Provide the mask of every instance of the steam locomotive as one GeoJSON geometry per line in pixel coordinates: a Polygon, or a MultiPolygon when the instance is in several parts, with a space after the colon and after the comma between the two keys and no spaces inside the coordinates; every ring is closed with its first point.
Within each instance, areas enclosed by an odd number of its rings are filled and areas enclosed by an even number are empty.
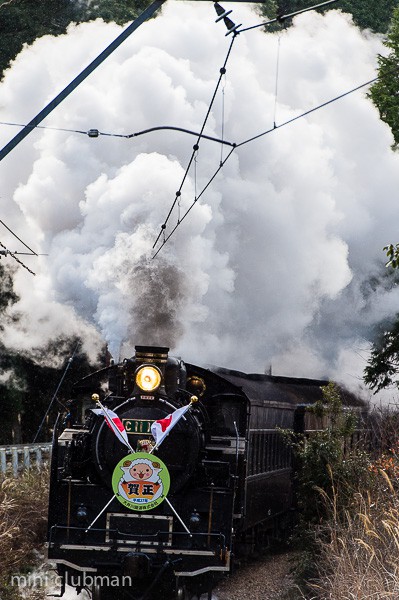
{"type": "MultiPolygon", "coordinates": [[[[49,502],[48,557],[55,564],[63,583],[62,595],[67,583],[79,591],[90,587],[93,600],[114,600],[117,596],[131,600],[149,600],[154,597],[182,600],[205,593],[209,599],[216,580],[231,571],[236,553],[279,528],[291,511],[293,503],[292,456],[277,428],[288,428],[302,433],[307,427],[305,406],[321,398],[324,381],[250,374],[219,368],[204,369],[170,356],[164,347],[137,346],[133,357],[95,372],[75,384],[69,414],[59,414],[54,431],[49,502]],[[109,414],[118,417],[118,433],[109,421],[109,414]],[[154,423],[161,433],[162,443],[156,442],[154,423]]],[[[346,403],[353,404],[355,399],[347,393],[346,403]]]]}

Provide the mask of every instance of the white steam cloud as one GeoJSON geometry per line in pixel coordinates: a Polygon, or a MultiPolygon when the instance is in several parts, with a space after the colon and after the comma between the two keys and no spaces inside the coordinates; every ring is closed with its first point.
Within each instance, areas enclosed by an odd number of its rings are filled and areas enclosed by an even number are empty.
{"type": "MultiPolygon", "coordinates": [[[[89,138],[78,134],[37,129],[0,164],[3,219],[33,248],[49,254],[39,260],[26,259],[38,277],[19,271],[17,285],[21,300],[14,308],[23,315],[22,326],[7,325],[3,335],[7,343],[23,348],[40,344],[56,333],[81,333],[93,349],[103,337],[116,358],[129,353],[137,342],[168,345],[187,360],[253,371],[273,365],[273,373],[303,376],[329,376],[359,384],[371,332],[378,322],[397,313],[399,290],[374,283],[382,270],[382,246],[397,239],[399,156],[391,151],[392,136],[363,90],[236,150],[226,165],[154,261],[151,248],[183,177],[195,137],[164,131],[128,140],[112,137],[89,138]]],[[[161,16],[144,24],[43,123],[47,126],[118,133],[128,133],[159,125],[172,125],[199,131],[230,43],[221,24],[216,24],[212,3],[173,3],[165,5],[161,16]]],[[[235,41],[224,86],[224,137],[237,143],[283,122],[375,76],[376,54],[384,51],[380,37],[356,29],[349,16],[334,10],[325,15],[306,13],[296,18],[292,27],[281,33],[277,104],[275,109],[275,83],[278,36],[257,30],[241,34],[235,41]]],[[[24,123],[33,116],[121,31],[121,27],[97,21],[68,28],[68,34],[54,38],[47,35],[22,51],[0,85],[0,120],[24,123]]],[[[222,160],[220,145],[203,140],[195,163],[184,186],[179,209],[181,217],[222,160]]],[[[218,96],[204,133],[217,137],[222,135],[222,95],[218,96]]],[[[233,4],[233,18],[247,26],[260,21],[247,5],[233,4]]],[[[13,130],[0,128],[0,141],[4,146],[13,130]]],[[[0,239],[13,249],[15,244],[3,230],[0,239]]],[[[168,225],[170,231],[178,219],[178,206],[168,225]]]]}

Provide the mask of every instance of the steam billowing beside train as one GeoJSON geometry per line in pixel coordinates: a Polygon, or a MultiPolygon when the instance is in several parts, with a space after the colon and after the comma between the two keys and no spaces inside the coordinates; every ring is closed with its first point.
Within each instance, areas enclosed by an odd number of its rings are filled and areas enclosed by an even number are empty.
{"type": "MultiPolygon", "coordinates": [[[[133,358],[105,368],[77,382],[69,414],[59,414],[54,432],[49,507],[48,554],[65,582],[77,588],[91,587],[94,600],[122,598],[148,600],[153,597],[185,599],[206,592],[210,598],[214,580],[231,571],[234,555],[241,546],[274,529],[290,511],[293,502],[291,454],[276,428],[305,429],[304,406],[322,397],[321,387],[328,382],[243,373],[222,369],[204,369],[169,356],[167,348],[139,346],[133,358]]],[[[353,405],[354,398],[348,395],[345,401],[353,405]]]]}

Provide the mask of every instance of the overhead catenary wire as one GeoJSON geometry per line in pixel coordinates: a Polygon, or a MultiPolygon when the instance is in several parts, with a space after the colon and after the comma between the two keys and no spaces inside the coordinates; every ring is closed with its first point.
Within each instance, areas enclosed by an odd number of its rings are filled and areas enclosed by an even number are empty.
{"type": "MultiPolygon", "coordinates": [[[[2,149],[0,158],[4,157],[32,129],[37,128],[55,129],[61,131],[69,131],[65,128],[55,128],[39,125],[40,121],[51,112],[56,105],[64,99],[72,90],[77,85],[119,44],[135,29],[147,17],[146,10],[137,21],[137,23],[132,25],[92,63],[51,103],[27,125],[22,125],[15,123],[8,123],[8,125],[19,126],[24,129],[13,140],[2,149]]],[[[208,136],[203,132],[213,105],[219,86],[226,71],[226,66],[235,40],[239,32],[238,25],[228,31],[233,34],[232,38],[223,67],[220,70],[220,76],[200,132],[197,136],[197,142],[194,146],[192,154],[181,184],[159,234],[153,246],[154,249],[160,237],[164,233],[164,243],[166,243],[165,236],[166,225],[171,215],[176,202],[179,201],[179,212],[181,191],[193,161],[197,157],[200,138],[208,139],[231,146],[232,149],[224,162],[222,151],[219,167],[200,195],[202,194],[228,159],[235,148],[236,144],[208,136]]],[[[196,132],[172,126],[161,126],[130,134],[110,134],[94,129],[86,131],[76,129],[72,132],[87,135],[91,137],[108,136],[130,138],[161,129],[170,129],[196,135],[196,132]]],[[[6,252],[10,254],[18,263],[34,275],[35,274],[4,246],[6,252]]],[[[338,0],[330,0],[314,7],[310,7],[305,10],[312,10],[318,7],[330,4],[338,0]]],[[[151,10],[155,10],[157,6],[161,5],[163,0],[157,0],[151,6],[151,10]]],[[[305,11],[298,11],[289,15],[290,17],[305,11]]],[[[288,16],[280,16],[276,19],[281,21],[288,16]]],[[[196,195],[195,202],[201,197],[196,195]]],[[[181,220],[179,213],[178,225],[181,220]]]]}
{"type": "MultiPolygon", "coordinates": [[[[377,81],[379,78],[378,76],[340,95],[333,98],[326,102],[311,109],[292,119],[260,134],[240,143],[232,142],[223,139],[223,131],[222,134],[222,139],[217,138],[182,128],[173,126],[161,126],[155,127],[129,134],[122,134],[101,132],[96,129],[87,131],[53,127],[41,126],[35,128],[50,129],[58,131],[62,131],[87,135],[91,137],[108,136],[128,139],[140,136],[150,132],[161,130],[172,130],[187,133],[191,135],[200,136],[205,139],[217,142],[234,148],[238,147],[272,131],[289,123],[294,120],[311,113],[352,93],[377,81]],[[97,133],[92,134],[93,131],[97,133]]],[[[5,122],[0,122],[0,125],[13,125],[21,127],[26,127],[22,124],[5,122]]],[[[277,88],[277,72],[276,74],[275,95],[277,88]]],[[[9,229],[1,219],[0,222],[8,229],[9,229]]],[[[34,254],[38,254],[26,246],[34,254]]],[[[22,240],[18,240],[25,245],[26,245],[22,240]]],[[[397,71],[396,67],[393,71],[397,71]]]]}
{"type": "MultiPolygon", "coordinates": [[[[286,15],[278,15],[275,19],[249,27],[235,31],[228,51],[224,66],[220,71],[220,76],[200,133],[177,127],[169,126],[160,126],[129,134],[105,133],[93,128],[87,131],[42,126],[30,124],[26,126],[15,123],[2,123],[8,125],[32,128],[55,129],[61,131],[69,131],[86,135],[90,137],[109,136],[129,139],[141,135],[162,129],[169,129],[183,132],[197,136],[197,144],[194,145],[192,154],[181,184],[158,236],[153,246],[154,249],[163,234],[163,243],[152,258],[156,256],[202,195],[236,149],[274,131],[342,98],[359,89],[376,81],[378,77],[307,111],[277,126],[274,121],[274,127],[242,141],[238,144],[207,136],[203,132],[219,87],[222,78],[225,73],[225,69],[234,41],[238,34],[278,22],[282,22],[301,13],[322,8],[337,2],[337,0],[329,0],[286,15]],[[195,194],[194,200],[181,219],[179,214],[178,223],[167,236],[165,231],[167,223],[177,202],[180,202],[181,190],[186,179],[190,168],[198,150],[198,145],[201,138],[208,139],[231,147],[230,151],[224,160],[221,159],[220,164],[199,195],[195,194]]],[[[278,70],[276,76],[276,104],[277,102],[277,84],[278,70]]]]}
{"type": "Polygon", "coordinates": [[[18,258],[14,253],[7,249],[5,245],[3,245],[0,241],[0,245],[4,250],[4,255],[10,255],[18,264],[24,268],[33,275],[35,276],[36,274],[28,267],[21,261],[18,258]]]}
{"type": "Polygon", "coordinates": [[[19,259],[18,259],[16,255],[35,256],[37,257],[43,255],[37,253],[24,242],[4,221],[0,220],[0,224],[1,224],[30,252],[25,252],[17,251],[13,252],[8,249],[5,245],[0,242],[0,247],[4,248],[0,252],[0,256],[11,256],[18,264],[24,268],[33,275],[37,275],[19,259]]]}
{"type": "Polygon", "coordinates": [[[233,146],[233,143],[223,139],[218,138],[184,128],[175,126],[163,125],[165,126],[157,126],[136,132],[127,134],[103,132],[95,128],[91,128],[87,130],[82,130],[70,128],[64,128],[52,126],[32,125],[33,126],[18,123],[8,122],[0,122],[0,125],[34,129],[42,129],[86,135],[91,138],[104,137],[112,137],[130,139],[154,132],[164,130],[176,131],[188,134],[196,137],[200,136],[205,139],[224,145],[233,146]]]}
{"type": "MultiPolygon", "coordinates": [[[[0,220],[0,222],[15,238],[19,241],[29,250],[30,250],[31,254],[38,256],[38,254],[33,250],[13,231],[3,222],[5,221],[0,220]]],[[[20,254],[22,254],[23,253],[18,253],[20,254]]],[[[18,254],[17,253],[13,253],[16,254],[18,254]]]]}
{"type": "Polygon", "coordinates": [[[322,3],[301,9],[292,13],[279,15],[275,18],[268,21],[264,22],[251,26],[239,30],[238,33],[242,33],[245,32],[277,23],[282,23],[286,20],[293,17],[298,15],[309,11],[318,9],[337,2],[339,0],[328,0],[322,3]]]}
{"type": "Polygon", "coordinates": [[[247,144],[273,132],[274,131],[294,122],[335,102],[365,87],[370,85],[379,79],[376,77],[349,90],[304,112],[284,122],[274,126],[274,127],[265,131],[255,135],[250,138],[239,143],[237,143],[236,148],[239,148],[247,144]]]}
{"type": "MultiPolygon", "coordinates": [[[[180,196],[181,187],[177,193],[176,197],[169,211],[167,218],[163,224],[156,240],[153,246],[153,250],[162,236],[163,238],[161,245],[153,255],[153,260],[158,254],[194,206],[235,150],[237,148],[253,141],[275,130],[299,119],[361,88],[374,82],[376,78],[359,86],[304,113],[277,126],[276,121],[279,70],[280,50],[280,37],[279,40],[276,69],[274,119],[273,128],[234,145],[224,161],[222,158],[222,152],[219,166],[214,173],[199,195],[195,192],[194,200],[187,210],[183,217],[180,217],[180,202],[179,205],[179,213],[177,223],[167,236],[165,231],[167,222],[170,217],[177,200],[180,196]]],[[[234,31],[233,42],[235,38],[239,33],[248,31],[277,22],[283,23],[286,19],[291,18],[299,14],[327,6],[337,2],[337,0],[329,0],[286,15],[280,15],[274,19],[257,25],[234,31]]],[[[183,179],[183,184],[188,172],[187,169],[183,179]]],[[[213,100],[216,94],[217,90],[216,88],[213,100]]],[[[190,166],[193,156],[193,154],[189,165],[190,166]]],[[[218,86],[221,79],[219,77],[218,86]]]]}
{"type": "Polygon", "coordinates": [[[232,148],[224,160],[220,164],[202,190],[194,200],[179,221],[167,236],[164,238],[162,243],[152,257],[154,260],[158,254],[187,216],[200,198],[232,155],[234,151],[247,144],[267,135],[312,113],[361,89],[375,82],[379,78],[376,77],[345,92],[286,121],[254,136],[236,144],[234,148],[232,148]]]}
{"type": "MultiPolygon", "coordinates": [[[[357,91],[362,88],[368,86],[377,81],[380,77],[376,77],[353,88],[282,123],[277,125],[275,121],[273,127],[238,143],[229,142],[222,139],[213,138],[204,134],[197,133],[181,128],[169,126],[156,127],[130,134],[114,134],[94,131],[103,136],[110,136],[122,138],[130,138],[161,129],[168,129],[180,131],[198,136],[198,139],[203,138],[213,140],[231,147],[230,151],[224,160],[221,159],[219,166],[211,177],[209,181],[198,195],[195,192],[195,199],[181,218],[179,214],[178,222],[168,235],[165,234],[165,228],[161,229],[161,232],[153,246],[154,249],[162,234],[163,236],[163,242],[151,258],[155,258],[177,229],[215,178],[235,150],[264,136],[265,136],[314,112],[357,91]]],[[[42,126],[36,126],[39,128],[46,129],[55,129],[61,131],[65,131],[84,134],[90,136],[90,131],[75,130],[42,126]]],[[[30,269],[15,257],[15,253],[11,253],[0,243],[1,246],[18,262],[29,271],[34,274],[30,269]]],[[[195,160],[196,151],[193,151],[192,160],[195,160]]],[[[23,126],[11,123],[0,123],[1,124],[23,126]]],[[[174,204],[180,196],[176,196],[174,204]]],[[[91,137],[98,137],[96,134],[91,137]]],[[[276,74],[276,83],[277,81],[277,72],[276,74]]],[[[1,220],[0,223],[5,225],[1,220]]],[[[32,251],[33,254],[37,254],[32,251]]],[[[31,249],[27,246],[30,251],[31,249]]]]}
{"type": "Polygon", "coordinates": [[[193,150],[183,177],[181,183],[169,210],[165,220],[161,226],[159,233],[153,245],[154,249],[166,228],[166,227],[177,201],[181,195],[181,191],[187,177],[197,151],[198,151],[200,141],[203,136],[203,132],[211,111],[214,102],[223,77],[226,72],[226,68],[229,57],[230,57],[234,42],[238,34],[234,32],[223,65],[220,69],[220,74],[211,100],[206,114],[196,143],[193,147],[193,150]]]}
{"type": "Polygon", "coordinates": [[[61,103],[109,56],[136,30],[161,7],[165,0],[154,0],[142,13],[116,37],[110,45],[106,48],[86,67],[53,99],[11,140],[0,150],[0,161],[10,153],[32,130],[31,126],[39,124],[61,103]]]}
{"type": "Polygon", "coordinates": [[[157,250],[152,257],[154,260],[163,247],[168,241],[179,226],[190,212],[200,198],[210,185],[233,153],[236,147],[233,147],[223,161],[221,161],[218,167],[208,182],[199,194],[195,196],[194,200],[184,214],[179,220],[169,234],[165,236],[161,245],[157,250]]]}

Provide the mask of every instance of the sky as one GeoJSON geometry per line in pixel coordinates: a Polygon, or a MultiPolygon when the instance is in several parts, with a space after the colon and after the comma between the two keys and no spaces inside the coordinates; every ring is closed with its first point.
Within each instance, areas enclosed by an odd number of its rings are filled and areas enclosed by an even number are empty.
{"type": "MultiPolygon", "coordinates": [[[[254,30],[237,35],[203,133],[238,144],[278,125],[274,131],[236,149],[155,258],[153,246],[182,182],[197,138],[186,133],[164,130],[129,139],[112,136],[90,137],[56,128],[126,134],[165,124],[200,132],[231,42],[222,22],[216,24],[213,3],[169,2],[163,6],[161,15],[144,24],[41,124],[52,129],[36,129],[0,163],[2,220],[42,257],[20,257],[37,275],[20,268],[14,278],[20,301],[11,309],[20,319],[6,321],[3,342],[19,351],[34,352],[59,335],[81,335],[91,357],[105,340],[115,360],[131,355],[135,344],[163,344],[190,363],[218,365],[244,371],[303,377],[332,378],[358,390],[377,325],[397,314],[399,292],[385,275],[383,245],[397,241],[399,156],[391,150],[392,136],[363,89],[281,128],[282,123],[375,77],[378,52],[384,53],[381,37],[355,27],[349,15],[332,9],[323,16],[312,11],[294,18],[293,26],[277,34],[254,30]]],[[[26,123],[123,30],[120,26],[99,21],[69,27],[65,36],[44,36],[22,50],[0,84],[0,122],[26,123]]],[[[226,158],[230,148],[202,139],[166,228],[167,236],[226,158]]],[[[234,11],[230,17],[245,27],[262,21],[250,4],[225,4],[234,11]]],[[[2,227],[0,241],[12,251],[25,249],[2,227]]],[[[0,126],[1,148],[19,129],[0,126]]]]}

